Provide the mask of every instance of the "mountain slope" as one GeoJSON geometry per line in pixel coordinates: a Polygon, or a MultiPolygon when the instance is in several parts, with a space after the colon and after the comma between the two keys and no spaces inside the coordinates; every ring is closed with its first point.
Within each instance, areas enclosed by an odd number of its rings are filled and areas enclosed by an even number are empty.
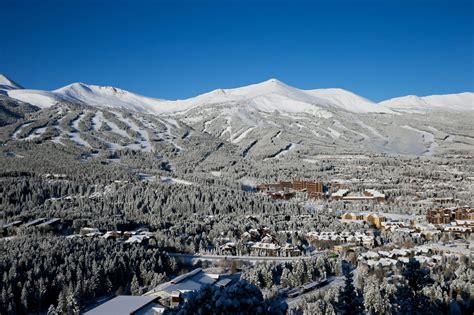
{"type": "Polygon", "coordinates": [[[441,95],[436,95],[421,97],[412,95],[390,99],[379,103],[379,105],[382,105],[394,110],[411,112],[416,111],[474,111],[474,93],[470,92],[465,92],[465,93],[441,95]]]}
{"type": "Polygon", "coordinates": [[[283,112],[290,113],[313,112],[318,112],[322,110],[340,109],[352,112],[362,113],[367,112],[392,112],[392,111],[362,98],[350,92],[338,89],[327,89],[325,94],[323,90],[313,90],[307,91],[298,89],[290,86],[276,79],[272,79],[259,83],[232,89],[219,89],[190,99],[178,101],[172,101],[173,104],[179,104],[181,108],[195,108],[199,106],[238,104],[241,107],[245,106],[259,111],[268,112],[283,112]],[[343,103],[349,99],[350,103],[343,103]]]}
{"type": "Polygon", "coordinates": [[[0,90],[7,90],[18,89],[22,89],[22,87],[18,84],[6,76],[2,74],[0,74],[0,90]]]}
{"type": "Polygon", "coordinates": [[[90,105],[101,106],[115,108],[121,108],[141,112],[155,112],[155,109],[158,109],[163,102],[162,100],[150,98],[135,94],[118,88],[92,85],[87,85],[83,83],[75,83],[53,91],[55,94],[60,95],[68,99],[75,100],[90,105]]]}
{"type": "Polygon", "coordinates": [[[25,118],[28,114],[39,110],[39,108],[23,102],[7,97],[9,96],[0,95],[0,127],[10,124],[14,123],[19,120],[25,118]]]}
{"type": "Polygon", "coordinates": [[[40,90],[22,89],[17,89],[13,90],[9,90],[5,92],[9,97],[37,106],[41,108],[48,108],[58,103],[63,102],[68,102],[75,101],[63,95],[52,92],[40,90]]]}
{"type": "MultiPolygon", "coordinates": [[[[61,118],[49,123],[43,120],[35,125],[26,125],[19,131],[26,136],[13,139],[41,139],[41,135],[59,134],[52,139],[56,143],[71,143],[87,147],[120,150],[143,150],[147,152],[153,147],[180,152],[180,140],[170,141],[168,132],[173,129],[172,124],[189,126],[196,133],[229,144],[238,151],[241,156],[265,160],[354,152],[368,153],[377,152],[396,154],[431,155],[447,152],[472,151],[474,146],[470,123],[473,119],[472,102],[473,93],[466,93],[418,98],[410,97],[377,104],[353,93],[340,89],[300,90],[275,79],[238,88],[217,90],[184,100],[168,101],[150,98],[112,87],[104,87],[75,83],[51,92],[35,90],[15,89],[3,90],[8,96],[52,111],[60,115],[61,108],[79,106],[88,108],[86,112],[73,117],[60,128],[53,124],[61,124],[61,118]],[[138,113],[151,116],[138,122],[127,118],[138,113]],[[167,119],[149,125],[150,120],[167,119]],[[155,144],[146,134],[157,139],[155,144]],[[459,116],[459,108],[467,110],[459,116]],[[158,137],[152,130],[161,130],[158,137]],[[85,124],[86,128],[80,131],[80,124],[85,124]],[[72,129],[66,127],[72,123],[72,129]],[[83,135],[77,134],[78,129],[83,135]]],[[[190,134],[184,131],[178,138],[186,139],[190,134]]],[[[180,133],[187,128],[178,127],[180,133]]]]}
{"type": "Polygon", "coordinates": [[[394,113],[391,110],[381,105],[377,105],[377,104],[367,99],[353,93],[352,92],[337,88],[331,88],[327,89],[320,89],[310,90],[304,91],[307,93],[323,99],[327,100],[345,110],[355,112],[364,113],[373,112],[394,113]]]}

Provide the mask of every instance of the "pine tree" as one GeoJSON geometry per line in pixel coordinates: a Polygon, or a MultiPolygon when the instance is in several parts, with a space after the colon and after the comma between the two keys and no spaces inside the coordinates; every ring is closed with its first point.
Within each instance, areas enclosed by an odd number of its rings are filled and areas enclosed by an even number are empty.
{"type": "Polygon", "coordinates": [[[405,267],[402,273],[405,279],[405,283],[398,286],[395,296],[394,307],[394,312],[398,314],[424,314],[433,306],[429,303],[429,299],[424,295],[422,290],[434,282],[431,278],[429,270],[421,267],[419,262],[414,259],[410,259],[409,263],[405,267]]]}
{"type": "Polygon", "coordinates": [[[58,299],[58,303],[56,308],[56,312],[60,314],[64,314],[67,310],[67,303],[65,295],[63,291],[62,290],[59,294],[58,299]]]}
{"type": "Polygon", "coordinates": [[[131,291],[132,295],[139,295],[140,293],[140,288],[138,280],[136,275],[134,275],[131,284],[131,291]]]}
{"type": "Polygon", "coordinates": [[[26,286],[23,286],[23,288],[21,292],[21,307],[24,314],[25,312],[25,315],[28,311],[28,289],[27,291],[26,286]]]}
{"type": "Polygon", "coordinates": [[[59,314],[56,310],[53,304],[52,303],[48,309],[47,315],[57,315],[59,314]]]}
{"type": "Polygon", "coordinates": [[[66,306],[68,315],[79,315],[80,311],[80,308],[74,295],[75,294],[69,294],[66,300],[67,305],[66,306]]]}
{"type": "Polygon", "coordinates": [[[384,314],[388,312],[388,308],[390,304],[388,299],[385,299],[384,291],[379,283],[378,279],[374,276],[370,276],[366,281],[364,288],[364,304],[365,308],[369,314],[384,314]]]}
{"type": "Polygon", "coordinates": [[[342,264],[342,271],[345,278],[345,283],[344,287],[340,289],[336,305],[336,309],[338,314],[346,315],[347,314],[355,314],[353,315],[363,314],[363,303],[360,297],[359,297],[353,284],[353,275],[350,264],[343,261],[342,264]]]}

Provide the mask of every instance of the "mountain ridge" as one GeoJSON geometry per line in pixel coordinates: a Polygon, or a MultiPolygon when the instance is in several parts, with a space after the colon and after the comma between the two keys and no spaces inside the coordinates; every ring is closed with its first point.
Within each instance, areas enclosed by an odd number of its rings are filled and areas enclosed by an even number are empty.
{"type": "Polygon", "coordinates": [[[248,106],[253,110],[268,112],[286,112],[290,113],[305,112],[318,112],[326,110],[341,110],[356,113],[379,113],[394,114],[398,112],[443,111],[469,111],[474,110],[474,93],[468,92],[453,94],[422,96],[411,95],[394,98],[377,103],[350,91],[339,88],[333,88],[302,90],[274,78],[265,81],[236,88],[218,89],[186,99],[170,100],[158,99],[140,95],[120,88],[87,84],[80,82],[70,84],[52,91],[25,89],[4,75],[0,74],[0,92],[18,100],[43,108],[49,107],[61,101],[80,102],[91,105],[126,109],[141,112],[156,114],[166,114],[187,111],[200,106],[214,106],[236,104],[243,106],[248,106]]]}

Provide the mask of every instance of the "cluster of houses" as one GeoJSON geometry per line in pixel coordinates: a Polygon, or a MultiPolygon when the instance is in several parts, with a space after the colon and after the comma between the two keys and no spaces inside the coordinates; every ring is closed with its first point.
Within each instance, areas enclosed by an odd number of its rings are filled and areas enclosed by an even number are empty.
{"type": "Polygon", "coordinates": [[[119,315],[132,314],[136,315],[141,314],[153,315],[162,314],[167,308],[176,306],[188,299],[191,293],[199,290],[206,285],[211,285],[223,288],[229,285],[237,278],[236,275],[215,273],[212,271],[205,271],[201,268],[197,268],[185,274],[178,276],[170,281],[159,285],[141,296],[118,296],[86,312],[85,315],[107,315],[112,314],[119,315]]]}
{"type": "Polygon", "coordinates": [[[428,210],[426,217],[427,221],[432,224],[438,225],[445,224],[449,224],[456,221],[456,225],[470,227],[474,228],[474,211],[469,206],[465,206],[463,207],[455,207],[434,209],[428,210]]]}
{"type": "Polygon", "coordinates": [[[351,193],[351,191],[347,189],[342,189],[340,184],[336,183],[331,184],[330,187],[325,186],[322,182],[308,181],[294,180],[296,181],[283,181],[273,184],[261,184],[257,185],[257,191],[265,193],[273,199],[280,199],[287,200],[296,196],[296,192],[306,192],[309,198],[318,199],[326,198],[330,196],[333,201],[345,201],[349,202],[364,201],[373,201],[381,203],[386,201],[386,195],[374,189],[367,189],[362,192],[362,194],[358,193],[351,193]],[[337,190],[331,194],[330,193],[334,188],[337,190]]]}
{"type": "Polygon", "coordinates": [[[351,191],[347,189],[340,189],[335,192],[331,194],[331,199],[335,201],[355,202],[360,201],[372,201],[381,203],[386,201],[386,195],[374,189],[368,189],[364,190],[362,194],[358,193],[351,193],[351,191]]]}
{"type": "MultiPolygon", "coordinates": [[[[261,230],[253,228],[243,233],[239,242],[249,251],[251,255],[258,256],[281,256],[286,257],[301,256],[301,250],[296,246],[288,243],[280,245],[276,238],[270,234],[270,230],[267,226],[260,229],[261,230]]],[[[221,252],[225,254],[235,255],[238,246],[236,242],[227,240],[220,248],[221,252]]]]}
{"type": "Polygon", "coordinates": [[[296,192],[306,192],[309,198],[313,198],[318,199],[325,197],[325,187],[322,182],[296,180],[294,181],[281,181],[275,184],[263,184],[257,185],[257,191],[265,193],[273,199],[282,199],[287,200],[293,198],[296,194],[296,192]]]}
{"type": "Polygon", "coordinates": [[[335,251],[342,251],[344,248],[349,247],[362,246],[368,248],[372,248],[374,245],[374,236],[359,232],[317,232],[313,231],[307,233],[306,236],[309,242],[315,246],[320,248],[325,245],[333,245],[335,251]]]}
{"type": "Polygon", "coordinates": [[[426,244],[410,248],[393,249],[389,250],[369,251],[359,255],[358,260],[364,264],[372,268],[379,267],[386,268],[384,267],[390,268],[399,264],[404,264],[408,263],[410,259],[414,259],[421,263],[429,266],[433,266],[442,262],[443,257],[453,257],[458,258],[463,257],[471,257],[473,254],[472,244],[468,242],[464,243],[455,242],[447,245],[437,244],[426,244]]]}
{"type": "Polygon", "coordinates": [[[97,228],[88,227],[84,227],[80,229],[79,234],[75,234],[67,236],[67,238],[73,238],[88,237],[92,238],[99,237],[110,240],[115,240],[120,242],[129,243],[143,243],[148,242],[153,239],[155,239],[154,233],[149,232],[148,228],[139,228],[135,230],[131,231],[107,231],[104,233],[97,228]]]}
{"type": "Polygon", "coordinates": [[[471,208],[465,207],[457,208],[449,208],[430,210],[427,215],[428,224],[420,224],[413,220],[406,222],[393,220],[389,220],[384,216],[372,213],[365,214],[359,213],[344,213],[341,217],[341,222],[368,223],[379,229],[391,232],[406,232],[413,235],[417,234],[422,235],[427,239],[431,239],[435,235],[443,232],[450,233],[461,236],[471,233],[474,229],[473,213],[471,208]]]}

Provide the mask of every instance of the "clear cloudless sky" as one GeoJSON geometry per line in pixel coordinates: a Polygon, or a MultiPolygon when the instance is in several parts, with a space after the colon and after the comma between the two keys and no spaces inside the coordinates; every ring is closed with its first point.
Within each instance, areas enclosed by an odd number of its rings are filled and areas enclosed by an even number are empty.
{"type": "Polygon", "coordinates": [[[148,96],[167,99],[183,99],[219,88],[232,88],[275,78],[295,87],[306,89],[333,87],[344,88],[376,101],[409,94],[425,95],[474,91],[474,1],[451,0],[447,1],[395,0],[352,1],[346,0],[324,1],[204,1],[36,0],[0,0],[0,27],[2,34],[0,41],[0,71],[27,88],[52,90],[74,82],[115,86],[148,96]]]}

